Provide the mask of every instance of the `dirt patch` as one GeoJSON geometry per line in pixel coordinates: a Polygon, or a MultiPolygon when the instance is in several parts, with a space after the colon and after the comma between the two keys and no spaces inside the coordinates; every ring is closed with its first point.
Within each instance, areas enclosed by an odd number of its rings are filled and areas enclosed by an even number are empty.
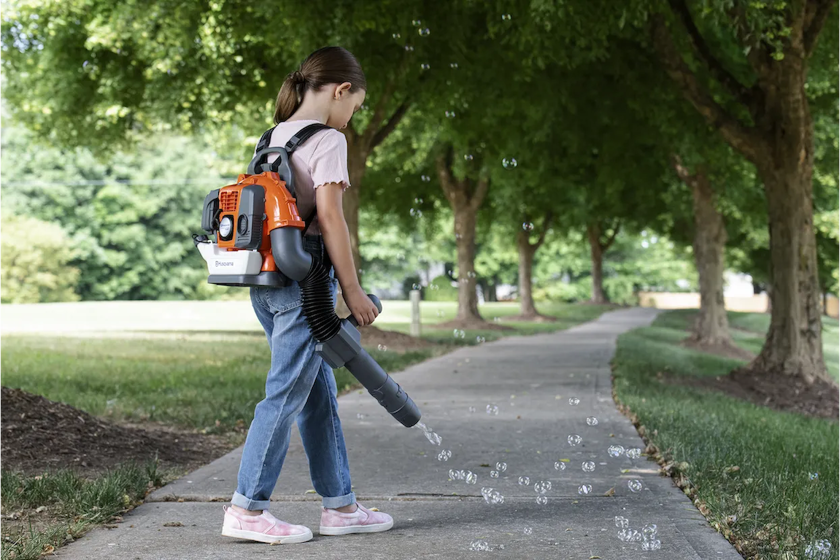
{"type": "Polygon", "coordinates": [[[691,338],[682,341],[681,346],[699,351],[729,358],[743,360],[752,360],[755,356],[755,354],[745,349],[739,347],[733,344],[721,343],[723,344],[716,344],[702,343],[691,338]]]}
{"type": "Polygon", "coordinates": [[[837,420],[840,409],[837,386],[828,381],[818,380],[812,385],[807,384],[799,378],[774,373],[760,374],[736,370],[726,375],[711,377],[684,376],[661,372],[656,375],[665,382],[723,392],[734,397],[776,410],[792,412],[815,417],[837,420]]]}
{"type": "Polygon", "coordinates": [[[558,318],[551,316],[538,314],[534,315],[522,315],[506,316],[505,319],[507,321],[527,321],[539,323],[545,323],[554,322],[558,321],[558,318]]]}
{"type": "Polygon", "coordinates": [[[496,322],[480,321],[472,319],[464,320],[453,319],[453,320],[435,324],[432,328],[439,329],[452,329],[456,328],[461,329],[485,330],[504,331],[515,331],[516,329],[510,326],[500,324],[496,322]]]}
{"type": "Polygon", "coordinates": [[[228,436],[209,435],[166,427],[152,427],[124,426],[112,424],[68,405],[17,389],[2,387],[2,456],[4,468],[23,471],[28,476],[67,467],[90,476],[100,473],[121,463],[135,461],[140,464],[158,455],[161,467],[180,468],[190,470],[211,462],[237,445],[235,439],[228,436]]]}
{"type": "Polygon", "coordinates": [[[422,349],[439,346],[439,344],[429,341],[419,337],[414,337],[399,332],[382,330],[372,325],[357,328],[361,335],[361,342],[363,346],[374,347],[381,345],[387,346],[389,350],[395,350],[400,351],[422,349]]]}

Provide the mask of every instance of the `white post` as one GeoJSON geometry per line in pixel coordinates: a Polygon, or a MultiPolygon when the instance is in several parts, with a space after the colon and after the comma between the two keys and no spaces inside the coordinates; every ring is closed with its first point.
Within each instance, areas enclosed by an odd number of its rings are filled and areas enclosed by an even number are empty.
{"type": "Polygon", "coordinates": [[[411,305],[411,312],[410,335],[414,337],[420,337],[420,290],[411,290],[409,293],[411,305]]]}

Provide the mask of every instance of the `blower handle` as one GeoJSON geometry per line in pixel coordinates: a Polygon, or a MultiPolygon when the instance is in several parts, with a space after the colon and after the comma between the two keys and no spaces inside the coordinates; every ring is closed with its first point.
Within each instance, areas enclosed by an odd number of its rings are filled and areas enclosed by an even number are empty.
{"type": "MultiPolygon", "coordinates": [[[[372,294],[367,294],[368,296],[377,308],[380,314],[382,310],[382,306],[381,302],[378,297],[372,294]]],[[[349,322],[355,327],[358,328],[358,322],[352,313],[345,319],[349,322]]]]}

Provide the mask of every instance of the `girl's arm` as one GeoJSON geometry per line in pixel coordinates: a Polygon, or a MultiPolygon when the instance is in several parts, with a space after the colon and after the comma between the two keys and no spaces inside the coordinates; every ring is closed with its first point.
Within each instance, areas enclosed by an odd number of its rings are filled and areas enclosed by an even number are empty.
{"type": "Polygon", "coordinates": [[[316,188],[316,204],[318,212],[318,223],[338,280],[342,289],[342,293],[347,293],[360,288],[352,256],[350,243],[349,230],[343,215],[342,198],[342,185],[338,183],[329,183],[316,188]]]}

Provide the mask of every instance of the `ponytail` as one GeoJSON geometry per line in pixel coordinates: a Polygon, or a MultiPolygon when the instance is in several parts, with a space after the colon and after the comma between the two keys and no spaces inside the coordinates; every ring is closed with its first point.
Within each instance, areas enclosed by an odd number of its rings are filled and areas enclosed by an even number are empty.
{"type": "Polygon", "coordinates": [[[301,65],[300,69],[288,74],[277,95],[274,117],[274,123],[278,124],[290,118],[299,107],[307,91],[320,91],[326,84],[340,84],[346,82],[351,83],[350,94],[367,89],[366,78],[356,58],[348,51],[342,47],[332,46],[319,49],[312,53],[301,65]]]}

